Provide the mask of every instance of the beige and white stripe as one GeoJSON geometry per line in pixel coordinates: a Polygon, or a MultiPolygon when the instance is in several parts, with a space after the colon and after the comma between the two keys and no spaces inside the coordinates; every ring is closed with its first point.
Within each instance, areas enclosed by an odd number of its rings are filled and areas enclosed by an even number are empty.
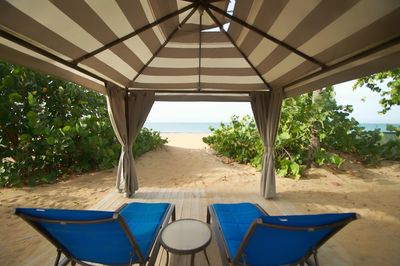
{"type": "MultiPolygon", "coordinates": [[[[342,1],[308,0],[304,1],[290,0],[265,1],[261,0],[237,0],[232,15],[288,45],[285,47],[232,20],[228,32],[234,44],[220,31],[201,33],[201,53],[199,33],[199,13],[195,12],[184,26],[177,28],[191,10],[178,14],[123,41],[110,46],[105,46],[191,4],[191,1],[171,0],[110,1],[68,1],[48,0],[26,1],[9,0],[0,2],[0,58],[56,75],[100,91],[103,81],[111,81],[119,86],[134,89],[169,91],[206,91],[237,92],[259,90],[268,90],[268,85],[273,88],[283,88],[288,96],[294,95],[378,71],[400,65],[397,56],[400,51],[400,0],[354,0],[342,1]],[[178,29],[166,44],[165,39],[178,29]],[[83,69],[93,75],[83,74],[79,69],[83,69]],[[347,60],[358,55],[354,60],[347,60]],[[249,58],[243,58],[242,53],[249,58]]],[[[203,12],[203,28],[216,26],[207,13],[203,12]]],[[[226,12],[228,1],[217,1],[211,4],[226,12]]],[[[228,19],[211,8],[213,13],[222,24],[228,19]]]]}

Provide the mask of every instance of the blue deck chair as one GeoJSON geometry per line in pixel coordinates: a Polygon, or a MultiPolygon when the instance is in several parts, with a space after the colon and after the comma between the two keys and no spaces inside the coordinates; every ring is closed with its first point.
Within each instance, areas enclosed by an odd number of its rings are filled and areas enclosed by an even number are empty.
{"type": "Polygon", "coordinates": [[[57,253],[55,265],[65,265],[70,262],[74,265],[89,265],[93,263],[109,265],[132,265],[138,263],[144,266],[148,261],[150,265],[154,265],[160,246],[158,239],[160,230],[168,224],[169,219],[175,220],[175,209],[173,204],[163,203],[131,203],[121,206],[116,212],[104,211],[51,209],[17,208],[14,213],[19,216],[38,231],[57,248],[57,253]],[[60,260],[62,254],[66,257],[60,260]]]}
{"type": "Polygon", "coordinates": [[[253,266],[276,265],[304,265],[304,263],[311,265],[318,265],[317,250],[321,246],[331,237],[350,222],[358,218],[357,214],[353,213],[331,214],[303,215],[269,216],[259,205],[250,203],[237,203],[235,204],[213,204],[208,206],[207,219],[208,224],[212,219],[212,226],[216,236],[222,259],[224,265],[246,265],[253,266]]]}

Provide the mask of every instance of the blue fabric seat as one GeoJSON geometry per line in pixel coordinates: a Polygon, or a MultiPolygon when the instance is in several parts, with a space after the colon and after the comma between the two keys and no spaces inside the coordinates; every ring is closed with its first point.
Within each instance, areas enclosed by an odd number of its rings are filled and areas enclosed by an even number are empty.
{"type": "Polygon", "coordinates": [[[248,203],[240,203],[236,204],[212,204],[218,217],[228,249],[229,254],[232,259],[235,255],[250,226],[255,219],[263,215],[263,214],[254,204],[248,203]]]}
{"type": "Polygon", "coordinates": [[[124,218],[136,241],[143,255],[149,254],[151,247],[152,242],[155,238],[162,221],[165,214],[166,210],[170,204],[164,203],[131,203],[121,210],[120,214],[124,218]]]}
{"type": "Polygon", "coordinates": [[[316,257],[316,250],[330,237],[351,221],[357,218],[357,214],[353,213],[302,215],[270,216],[266,214],[266,212],[256,205],[251,203],[237,203],[235,204],[213,204],[209,206],[209,212],[213,221],[213,226],[215,233],[220,235],[224,242],[225,252],[230,263],[237,264],[244,263],[251,266],[274,265],[290,265],[302,263],[314,254],[316,257]]]}
{"type": "Polygon", "coordinates": [[[124,206],[116,212],[104,211],[78,210],[47,209],[27,208],[17,208],[15,213],[31,224],[36,229],[47,236],[48,239],[59,249],[64,253],[67,258],[73,261],[81,261],[111,265],[127,265],[137,262],[143,263],[144,261],[148,260],[150,252],[161,228],[169,219],[173,209],[173,205],[166,203],[131,203],[124,206]]]}

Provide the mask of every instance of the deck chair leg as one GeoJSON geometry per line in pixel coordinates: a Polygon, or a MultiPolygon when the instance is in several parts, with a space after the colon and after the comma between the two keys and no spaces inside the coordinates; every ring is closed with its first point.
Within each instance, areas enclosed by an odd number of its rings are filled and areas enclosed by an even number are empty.
{"type": "Polygon", "coordinates": [[[168,266],[169,264],[169,253],[170,252],[166,251],[166,258],[167,256],[166,260],[166,264],[164,265],[168,266]]]}
{"type": "Polygon", "coordinates": [[[309,266],[319,266],[319,263],[317,255],[317,251],[315,249],[312,254],[312,258],[311,256],[305,260],[305,263],[309,266]]]}
{"type": "Polygon", "coordinates": [[[176,211],[174,207],[171,218],[173,222],[174,221],[176,220],[176,211]]]}
{"type": "Polygon", "coordinates": [[[318,266],[319,266],[319,263],[317,255],[317,251],[316,250],[312,253],[314,253],[314,257],[315,265],[318,266]]]}
{"type": "Polygon", "coordinates": [[[57,253],[56,260],[55,261],[54,266],[57,266],[59,263],[61,256],[61,250],[59,249],[57,249],[57,253]]]}
{"type": "Polygon", "coordinates": [[[58,266],[65,266],[69,264],[70,263],[70,259],[66,258],[62,259],[57,265],[58,266]]]}
{"type": "Polygon", "coordinates": [[[209,266],[211,266],[207,253],[205,248],[204,250],[204,254],[207,262],[209,266]]]}
{"type": "Polygon", "coordinates": [[[211,218],[210,211],[208,207],[207,209],[207,223],[210,224],[211,218]]]}
{"type": "Polygon", "coordinates": [[[195,254],[194,252],[191,256],[191,261],[190,265],[193,266],[194,266],[195,258],[195,254]]]}
{"type": "Polygon", "coordinates": [[[154,266],[156,262],[156,258],[157,259],[161,244],[160,243],[159,238],[158,237],[157,239],[152,252],[150,256],[150,258],[148,264],[150,266],[154,266]]]}

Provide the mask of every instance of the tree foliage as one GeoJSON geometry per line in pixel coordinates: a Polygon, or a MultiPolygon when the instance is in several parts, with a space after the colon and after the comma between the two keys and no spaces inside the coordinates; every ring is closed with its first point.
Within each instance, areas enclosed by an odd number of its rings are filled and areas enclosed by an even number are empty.
{"type": "MultiPolygon", "coordinates": [[[[400,149],[396,149],[400,143],[399,130],[397,139],[381,145],[382,134],[379,130],[365,131],[354,118],[349,117],[353,107],[338,105],[335,100],[333,88],[328,88],[321,91],[320,95],[313,99],[312,93],[292,98],[286,99],[283,104],[281,118],[275,147],[276,169],[279,176],[290,176],[298,179],[303,173],[310,157],[308,153],[310,146],[310,134],[315,134],[321,144],[313,158],[313,164],[317,166],[328,164],[339,167],[345,160],[339,155],[344,152],[356,154],[364,162],[376,162],[381,159],[399,159],[400,149]]],[[[229,124],[222,123],[219,128],[211,128],[212,134],[202,139],[220,154],[232,158],[241,163],[250,163],[257,168],[261,168],[264,146],[259,136],[254,120],[248,116],[241,118],[233,116],[229,124]]]]}
{"type": "Polygon", "coordinates": [[[263,149],[263,145],[258,133],[256,125],[254,120],[247,115],[240,119],[237,115],[233,115],[229,124],[221,123],[219,128],[210,127],[212,134],[203,138],[203,141],[209,145],[221,155],[231,158],[240,163],[250,163],[255,166],[259,166],[263,149]]]}
{"type": "MultiPolygon", "coordinates": [[[[0,158],[0,186],[32,185],[47,182],[52,182],[57,178],[67,173],[109,168],[115,166],[121,149],[120,145],[116,139],[109,120],[106,105],[105,97],[95,92],[83,88],[75,84],[56,79],[46,75],[40,74],[25,68],[8,64],[0,61],[0,158]]],[[[134,147],[134,154],[137,156],[166,142],[157,133],[144,128],[138,137],[134,147]]]]}
{"type": "Polygon", "coordinates": [[[365,86],[371,90],[379,93],[381,97],[380,101],[379,101],[383,109],[380,111],[383,115],[388,111],[394,106],[400,105],[400,67],[395,69],[386,71],[378,73],[358,79],[356,83],[354,84],[353,89],[359,88],[360,87],[365,86]],[[382,89],[383,83],[386,83],[386,86],[389,90],[382,89]]]}

